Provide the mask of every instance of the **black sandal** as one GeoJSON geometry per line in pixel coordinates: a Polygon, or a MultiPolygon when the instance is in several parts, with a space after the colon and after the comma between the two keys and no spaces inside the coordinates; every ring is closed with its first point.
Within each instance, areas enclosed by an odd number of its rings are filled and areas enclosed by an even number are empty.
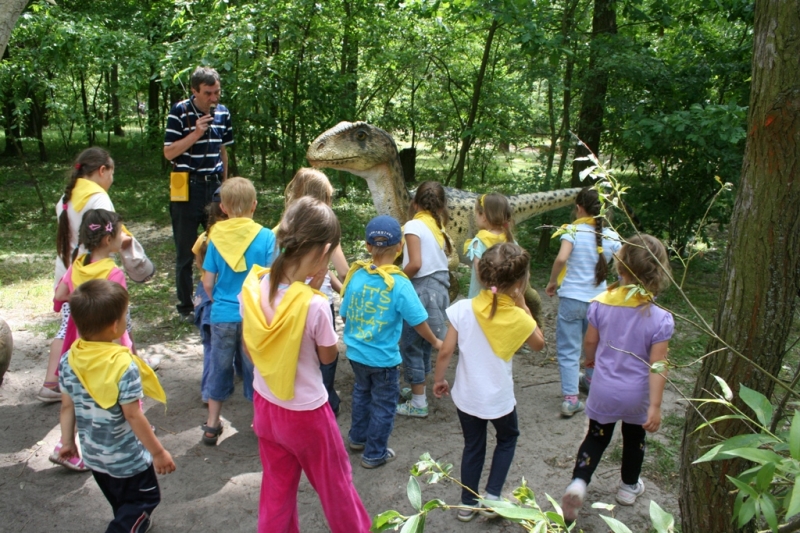
{"type": "Polygon", "coordinates": [[[222,423],[217,427],[211,427],[205,424],[202,425],[201,428],[204,432],[202,438],[203,443],[209,446],[214,446],[217,444],[219,436],[223,431],[223,427],[222,423]],[[213,435],[209,438],[208,434],[213,435]]]}

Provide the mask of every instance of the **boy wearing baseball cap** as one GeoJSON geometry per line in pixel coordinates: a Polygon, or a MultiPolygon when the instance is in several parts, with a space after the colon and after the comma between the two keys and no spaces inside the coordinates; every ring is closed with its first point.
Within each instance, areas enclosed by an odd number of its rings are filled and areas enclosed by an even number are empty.
{"type": "Polygon", "coordinates": [[[392,217],[383,215],[371,219],[366,228],[366,246],[373,259],[366,261],[357,261],[351,267],[343,284],[340,314],[345,321],[344,341],[355,378],[353,395],[351,428],[347,437],[350,450],[363,452],[361,464],[364,468],[375,468],[395,459],[395,452],[386,446],[393,427],[397,400],[399,396],[399,365],[402,361],[398,345],[404,319],[437,350],[442,346],[426,322],[428,316],[411,283],[401,269],[393,263],[401,247],[402,232],[399,223],[392,217]]]}

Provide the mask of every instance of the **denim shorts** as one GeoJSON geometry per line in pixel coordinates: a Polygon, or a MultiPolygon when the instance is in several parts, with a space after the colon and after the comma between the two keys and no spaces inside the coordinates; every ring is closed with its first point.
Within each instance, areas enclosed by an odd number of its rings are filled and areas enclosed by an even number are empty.
{"type": "Polygon", "coordinates": [[[206,383],[206,390],[208,398],[217,401],[226,401],[234,391],[234,359],[238,357],[242,363],[243,392],[246,399],[253,401],[253,364],[244,354],[242,348],[242,322],[237,322],[211,323],[211,355],[209,359],[210,365],[206,383]]]}
{"type": "MultiPolygon", "coordinates": [[[[439,339],[443,340],[447,332],[446,319],[446,310],[449,305],[449,272],[441,271],[421,278],[415,278],[411,280],[416,292],[428,314],[427,322],[434,335],[439,339]]],[[[400,350],[403,361],[404,373],[406,382],[413,385],[425,383],[425,376],[431,372],[431,356],[432,346],[420,336],[412,326],[404,321],[400,342],[400,350]]]]}

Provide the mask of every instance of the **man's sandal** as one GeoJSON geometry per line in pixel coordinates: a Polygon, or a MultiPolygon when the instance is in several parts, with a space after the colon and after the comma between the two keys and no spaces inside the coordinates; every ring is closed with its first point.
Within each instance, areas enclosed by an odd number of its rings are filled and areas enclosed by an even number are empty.
{"type": "Polygon", "coordinates": [[[217,427],[211,427],[205,424],[201,426],[203,433],[202,439],[203,443],[209,446],[216,446],[219,436],[223,431],[223,427],[222,423],[217,427]],[[213,435],[210,437],[207,435],[213,435]]]}

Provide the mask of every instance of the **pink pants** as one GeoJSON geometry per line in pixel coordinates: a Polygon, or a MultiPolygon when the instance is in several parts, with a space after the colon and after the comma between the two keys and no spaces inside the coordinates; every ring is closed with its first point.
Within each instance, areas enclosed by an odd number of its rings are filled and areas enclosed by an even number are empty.
{"type": "Polygon", "coordinates": [[[302,470],[318,493],[331,533],[367,533],[371,525],[371,520],[352,482],[352,472],[348,456],[333,413],[327,403],[312,411],[291,411],[270,403],[256,392],[254,396],[254,430],[259,440],[259,448],[263,471],[259,505],[258,533],[299,533],[297,494],[302,470]]]}

